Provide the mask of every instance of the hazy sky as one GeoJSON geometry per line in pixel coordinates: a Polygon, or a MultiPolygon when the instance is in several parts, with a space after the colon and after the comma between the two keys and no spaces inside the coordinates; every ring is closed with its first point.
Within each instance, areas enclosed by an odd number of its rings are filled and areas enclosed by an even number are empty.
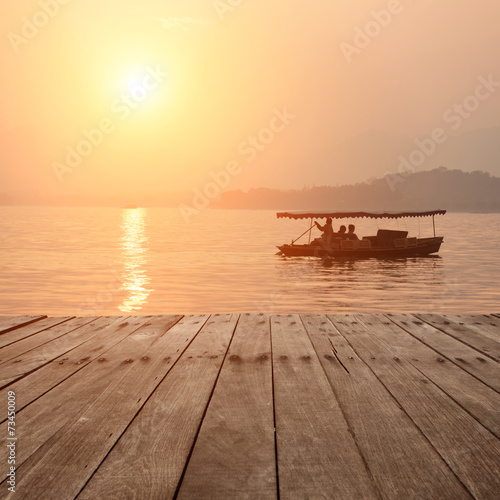
{"type": "Polygon", "coordinates": [[[265,186],[290,188],[323,181],[310,176],[311,161],[323,163],[331,178],[342,169],[329,156],[333,146],[372,129],[413,138],[431,134],[436,127],[444,127],[451,135],[500,125],[500,3],[496,0],[391,0],[354,2],[350,0],[24,0],[11,2],[3,1],[0,19],[2,72],[0,106],[2,140],[0,158],[0,192],[83,193],[140,193],[203,188],[215,174],[226,189],[265,186]],[[465,100],[472,111],[458,123],[458,108],[465,100]]]}

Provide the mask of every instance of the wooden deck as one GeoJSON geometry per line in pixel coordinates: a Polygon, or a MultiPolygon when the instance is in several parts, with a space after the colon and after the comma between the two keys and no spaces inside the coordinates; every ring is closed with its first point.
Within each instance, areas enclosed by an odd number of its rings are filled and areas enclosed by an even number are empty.
{"type": "Polygon", "coordinates": [[[315,315],[215,314],[209,315],[76,318],[49,318],[42,316],[0,317],[0,360],[2,445],[0,498],[60,499],[197,499],[266,498],[410,499],[500,498],[500,315],[457,315],[405,314],[315,315]],[[7,479],[9,450],[5,443],[15,443],[15,493],[9,492],[7,479]],[[8,439],[7,400],[13,390],[16,408],[14,438],[8,439]]]}

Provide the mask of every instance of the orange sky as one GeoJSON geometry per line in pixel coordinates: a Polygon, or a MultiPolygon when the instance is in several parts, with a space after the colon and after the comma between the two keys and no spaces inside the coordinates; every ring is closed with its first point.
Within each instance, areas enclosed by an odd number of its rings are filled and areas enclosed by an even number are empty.
{"type": "MultiPolygon", "coordinates": [[[[414,138],[429,133],[442,123],[443,112],[473,92],[481,75],[500,82],[498,59],[500,51],[500,5],[497,0],[453,0],[393,0],[354,2],[346,0],[169,0],[19,0],[4,7],[0,22],[2,71],[0,109],[2,140],[0,159],[0,194],[22,192],[60,193],[147,193],[201,187],[232,163],[228,188],[266,186],[287,188],[342,180],[341,169],[330,157],[332,147],[371,129],[414,138]],[[327,177],[310,176],[310,161],[323,163],[327,177]],[[363,40],[359,33],[371,30],[372,35],[363,40]],[[80,151],[81,161],[68,151],[80,151]]],[[[500,90],[479,108],[456,132],[500,126],[500,90]]]]}

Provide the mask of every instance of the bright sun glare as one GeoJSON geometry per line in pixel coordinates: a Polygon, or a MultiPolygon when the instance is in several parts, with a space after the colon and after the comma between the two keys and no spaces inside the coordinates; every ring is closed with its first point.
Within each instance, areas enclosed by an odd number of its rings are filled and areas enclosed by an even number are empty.
{"type": "Polygon", "coordinates": [[[134,90],[137,86],[141,85],[142,80],[139,77],[135,76],[137,77],[132,77],[132,78],[128,80],[127,87],[128,91],[132,94],[134,90]]]}
{"type": "Polygon", "coordinates": [[[146,64],[129,73],[126,78],[127,86],[128,91],[133,94],[149,93],[165,87],[167,82],[168,74],[163,65],[159,64],[151,65],[153,64],[146,64]]]}
{"type": "Polygon", "coordinates": [[[157,104],[159,100],[166,96],[169,89],[169,85],[168,73],[162,64],[145,64],[136,68],[128,73],[124,79],[124,88],[123,99],[127,101],[128,106],[133,109],[147,107],[154,102],[157,104]]]}

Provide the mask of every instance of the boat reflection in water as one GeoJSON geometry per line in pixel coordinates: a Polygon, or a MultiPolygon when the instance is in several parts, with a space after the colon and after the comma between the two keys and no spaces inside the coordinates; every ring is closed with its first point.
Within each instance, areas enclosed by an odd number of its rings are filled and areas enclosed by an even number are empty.
{"type": "Polygon", "coordinates": [[[298,311],[324,310],[329,313],[382,312],[384,304],[391,303],[397,312],[414,311],[414,305],[417,300],[420,312],[435,312],[449,303],[453,303],[463,292],[454,280],[447,276],[445,270],[445,260],[438,256],[428,257],[410,257],[402,259],[345,259],[333,258],[317,259],[308,257],[288,258],[281,258],[275,266],[279,284],[275,289],[263,302],[266,306],[266,312],[279,313],[289,307],[298,311]],[[304,308],[304,299],[314,296],[314,304],[304,308]]]}
{"type": "Polygon", "coordinates": [[[124,209],[122,212],[122,235],[121,239],[122,245],[122,252],[124,267],[122,274],[122,290],[127,291],[127,296],[117,308],[123,312],[133,312],[141,309],[146,302],[151,291],[147,286],[150,282],[146,269],[148,246],[148,239],[146,235],[145,228],[146,209],[139,208],[137,209],[124,209]]]}

